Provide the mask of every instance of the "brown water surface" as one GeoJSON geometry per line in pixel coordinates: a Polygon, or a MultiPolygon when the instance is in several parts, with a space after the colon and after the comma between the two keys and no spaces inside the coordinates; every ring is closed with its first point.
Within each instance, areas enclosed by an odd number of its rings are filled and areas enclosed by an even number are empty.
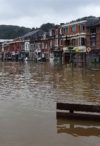
{"type": "Polygon", "coordinates": [[[73,68],[69,66],[65,65],[57,65],[59,64],[54,65],[49,63],[30,63],[0,62],[0,146],[95,146],[100,146],[100,122],[84,121],[76,121],[56,119],[56,104],[58,101],[67,102],[85,103],[92,104],[100,104],[100,70],[91,70],[79,68],[73,68]]]}

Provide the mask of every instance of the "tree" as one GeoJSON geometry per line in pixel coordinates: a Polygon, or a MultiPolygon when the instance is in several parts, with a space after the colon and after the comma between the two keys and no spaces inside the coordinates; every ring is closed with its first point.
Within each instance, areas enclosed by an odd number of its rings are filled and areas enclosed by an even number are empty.
{"type": "Polygon", "coordinates": [[[40,26],[40,30],[41,29],[46,32],[50,32],[48,31],[56,25],[52,23],[45,23],[47,24],[43,24],[40,26]]]}
{"type": "Polygon", "coordinates": [[[0,25],[0,39],[13,39],[23,35],[29,32],[30,31],[32,30],[29,28],[17,26],[7,25],[0,25]]]}

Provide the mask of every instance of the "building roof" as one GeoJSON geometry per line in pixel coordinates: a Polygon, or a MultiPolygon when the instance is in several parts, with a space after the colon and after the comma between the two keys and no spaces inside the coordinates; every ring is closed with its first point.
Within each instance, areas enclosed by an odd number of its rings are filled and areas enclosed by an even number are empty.
{"type": "Polygon", "coordinates": [[[0,43],[6,42],[10,42],[14,40],[12,39],[0,39],[0,43]]]}
{"type": "Polygon", "coordinates": [[[96,17],[94,18],[88,19],[87,23],[87,27],[91,27],[100,25],[100,17],[96,17]]]}
{"type": "Polygon", "coordinates": [[[37,37],[42,35],[43,33],[43,31],[39,29],[35,30],[34,30],[28,33],[21,37],[22,38],[24,39],[32,36],[32,37],[37,38],[37,37]]]}

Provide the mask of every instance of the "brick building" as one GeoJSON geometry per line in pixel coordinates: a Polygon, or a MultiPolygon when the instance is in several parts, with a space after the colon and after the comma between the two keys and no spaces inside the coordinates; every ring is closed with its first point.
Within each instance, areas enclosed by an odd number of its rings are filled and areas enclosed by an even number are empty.
{"type": "Polygon", "coordinates": [[[10,42],[6,42],[2,43],[2,60],[14,60],[19,61],[17,60],[22,60],[27,56],[29,55],[29,51],[30,47],[29,45],[29,41],[23,40],[20,38],[16,38],[18,39],[15,39],[10,42]]]}
{"type": "Polygon", "coordinates": [[[87,41],[87,47],[90,47],[92,49],[100,49],[100,18],[99,17],[95,17],[90,19],[87,21],[87,39],[86,37],[87,41]]]}
{"type": "Polygon", "coordinates": [[[63,32],[63,37],[65,41],[65,46],[75,46],[73,47],[80,46],[85,46],[86,44],[86,22],[88,21],[85,20],[81,20],[83,21],[77,21],[68,23],[62,26],[63,32]]]}

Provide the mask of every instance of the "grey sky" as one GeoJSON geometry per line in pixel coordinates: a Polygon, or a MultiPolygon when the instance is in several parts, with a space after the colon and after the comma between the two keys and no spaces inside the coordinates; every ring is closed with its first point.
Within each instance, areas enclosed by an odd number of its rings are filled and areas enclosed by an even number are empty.
{"type": "Polygon", "coordinates": [[[91,15],[96,16],[100,16],[100,0],[0,0],[0,24],[7,24],[24,26],[29,27],[39,27],[41,24],[49,22],[57,24],[65,22],[63,23],[65,23],[78,18],[91,15]]]}

